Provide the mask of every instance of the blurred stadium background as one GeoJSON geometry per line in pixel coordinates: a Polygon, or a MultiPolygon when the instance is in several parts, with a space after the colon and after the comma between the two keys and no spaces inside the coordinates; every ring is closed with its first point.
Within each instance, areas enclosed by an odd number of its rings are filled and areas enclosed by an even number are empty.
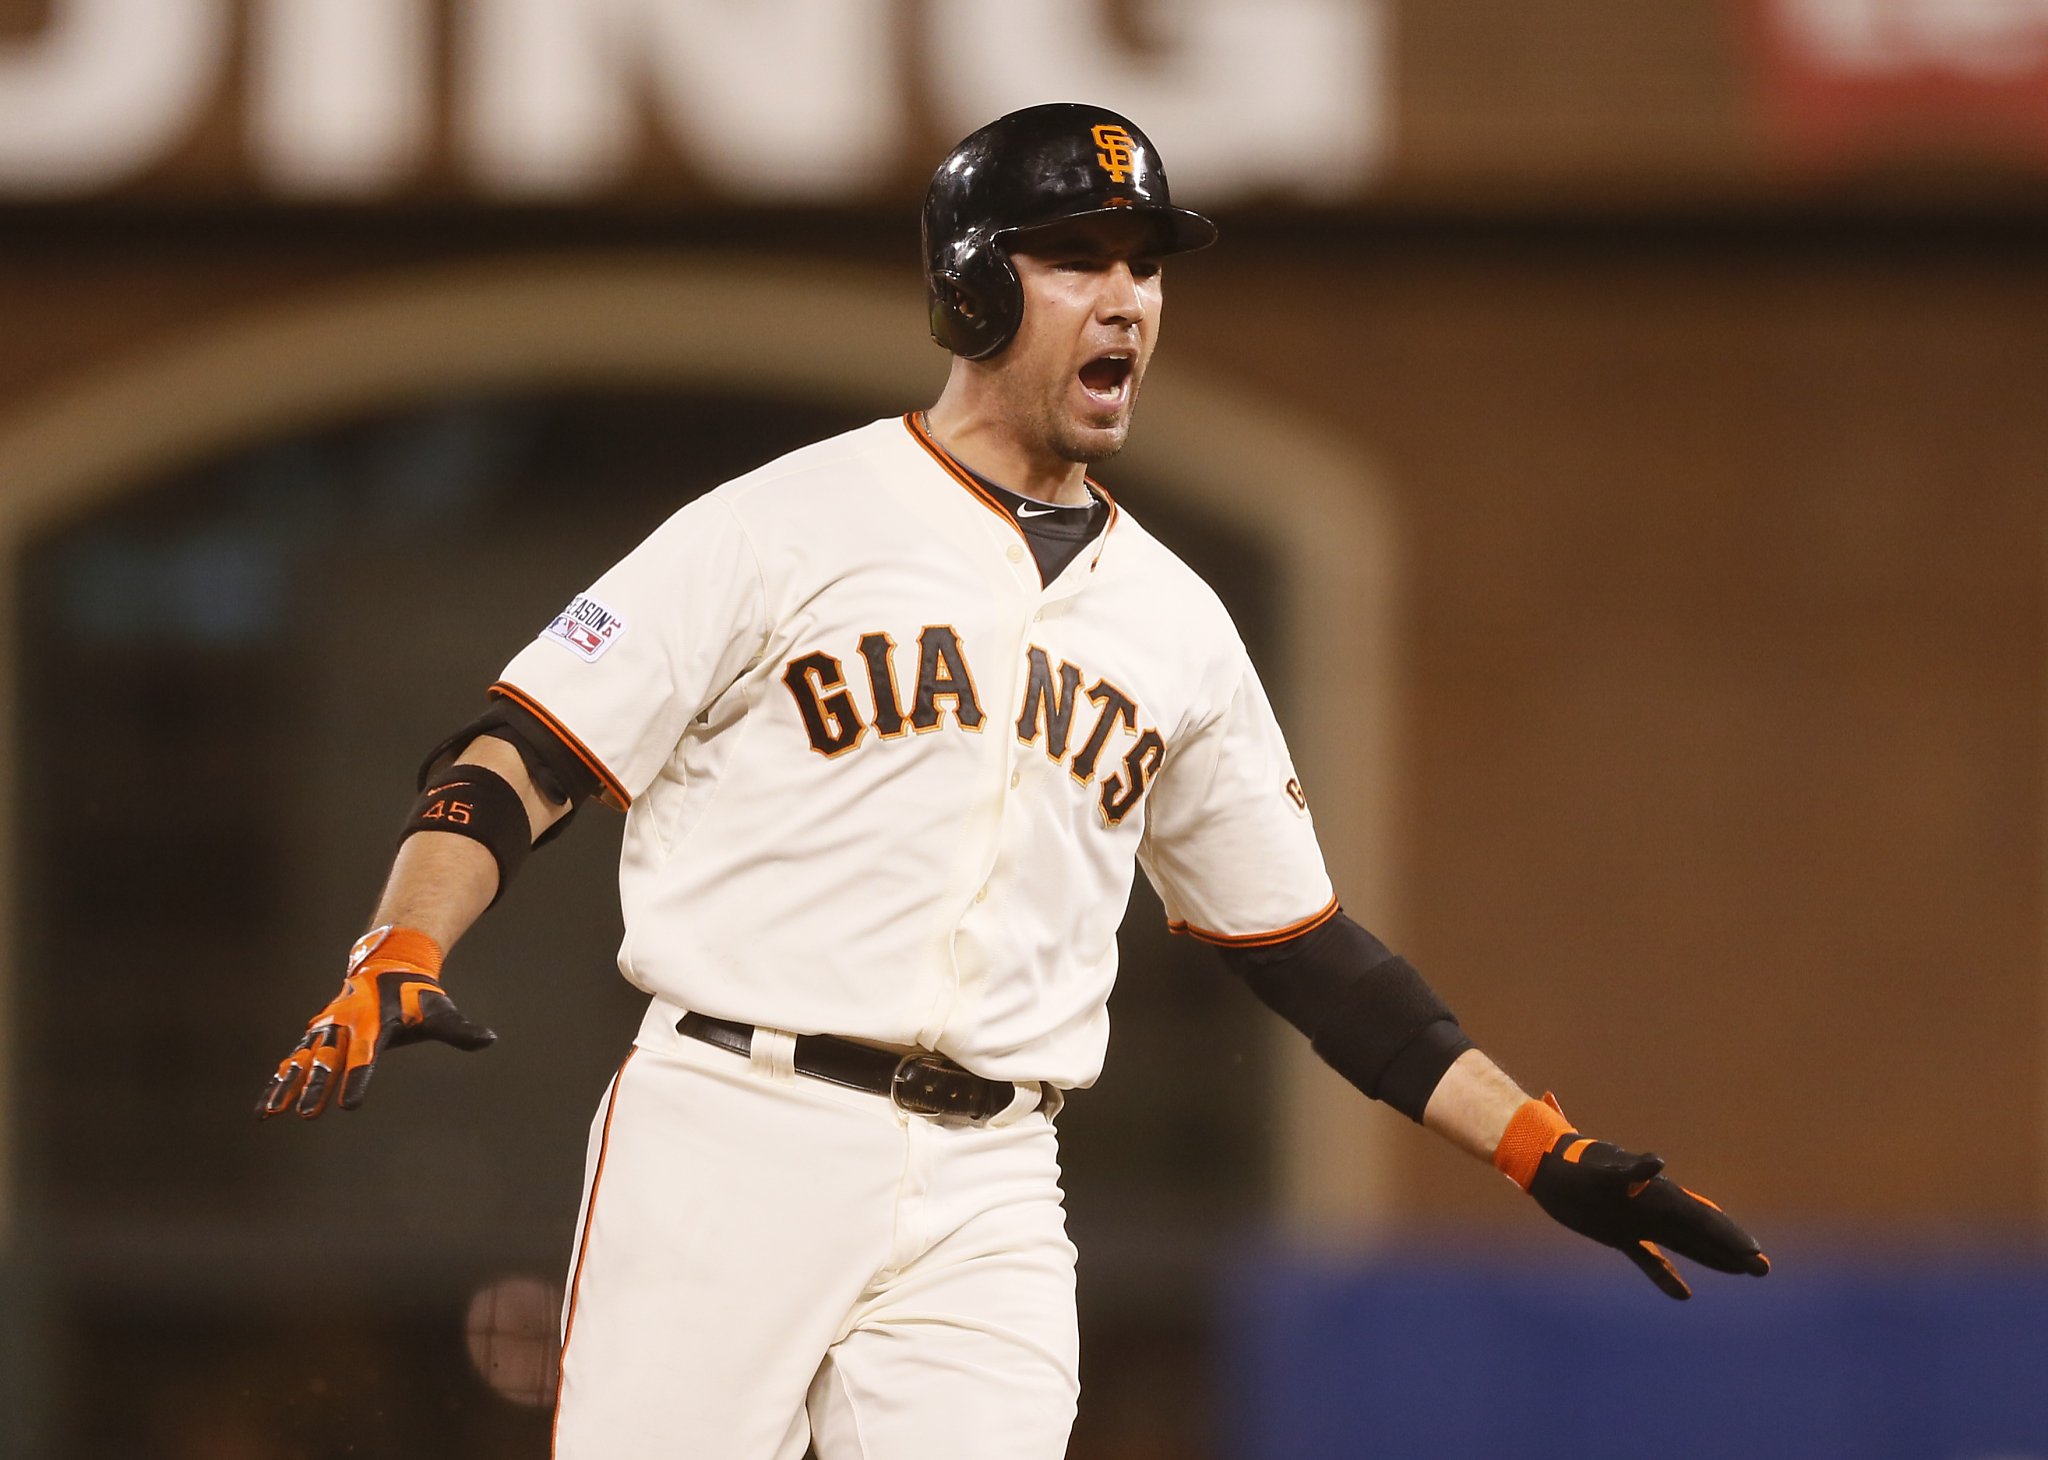
{"type": "Polygon", "coordinates": [[[488,1057],[407,1056],[354,1119],[259,1130],[248,1107],[363,920],[418,757],[569,594],[689,495],[802,439],[933,399],[945,369],[922,329],[914,206],[935,159],[973,125],[1034,100],[1099,100],[1136,116],[1225,242],[1172,268],[1171,317],[1129,454],[1102,475],[1226,593],[1273,684],[1350,909],[1428,970],[1486,1048],[1601,1134],[1657,1149],[1762,1234],[1780,1267],[1768,1284],[1712,1281],[1683,1309],[1550,1225],[1492,1176],[1351,1094],[1135,896],[1108,1074],[1061,1117],[1083,1290],[1085,1392],[1075,1460],[1634,1455],[2009,1460],[2048,1456],[2048,994],[2043,832],[2048,832],[2048,2],[1998,0],[0,0],[0,1452],[23,1459],[543,1455],[552,1299],[566,1261],[587,1117],[632,1028],[637,999],[614,974],[616,821],[592,811],[455,960],[466,1006],[505,1035],[488,1057]]]}

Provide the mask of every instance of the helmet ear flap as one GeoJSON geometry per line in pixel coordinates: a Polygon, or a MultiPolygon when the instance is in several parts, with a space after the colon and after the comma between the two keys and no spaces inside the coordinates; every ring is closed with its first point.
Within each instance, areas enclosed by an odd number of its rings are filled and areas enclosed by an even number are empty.
{"type": "Polygon", "coordinates": [[[985,359],[999,352],[1011,341],[1022,318],[1022,288],[1013,266],[1001,247],[989,243],[968,253],[957,268],[932,272],[929,282],[932,338],[953,353],[969,360],[985,359]]]}
{"type": "Polygon", "coordinates": [[[940,280],[937,286],[943,296],[945,308],[969,326],[984,312],[973,293],[955,277],[948,277],[940,280]]]}
{"type": "Polygon", "coordinates": [[[932,273],[928,280],[930,331],[933,339],[952,353],[964,355],[971,351],[978,321],[983,312],[979,301],[957,272],[950,271],[932,273]]]}

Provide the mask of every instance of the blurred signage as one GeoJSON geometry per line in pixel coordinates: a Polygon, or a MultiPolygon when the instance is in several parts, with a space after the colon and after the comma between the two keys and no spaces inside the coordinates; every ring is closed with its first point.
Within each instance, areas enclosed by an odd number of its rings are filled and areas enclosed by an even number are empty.
{"type": "Polygon", "coordinates": [[[1779,139],[1807,161],[1934,160],[1952,162],[1963,156],[2001,156],[2048,164],[2048,0],[1743,0],[1761,70],[1769,118],[1779,139]]]}
{"type": "Polygon", "coordinates": [[[519,201],[697,193],[750,201],[842,201],[922,177],[953,140],[1006,109],[1045,100],[1094,100],[1136,116],[1170,157],[1176,183],[1205,202],[1264,195],[1339,199],[1356,194],[1378,171],[1386,145],[1386,0],[405,0],[0,0],[0,197],[60,199],[117,193],[367,200],[437,193],[519,201]]]}

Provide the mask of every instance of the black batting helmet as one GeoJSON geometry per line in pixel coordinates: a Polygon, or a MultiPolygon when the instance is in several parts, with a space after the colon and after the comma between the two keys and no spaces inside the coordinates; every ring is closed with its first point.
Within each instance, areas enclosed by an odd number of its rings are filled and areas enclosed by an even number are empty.
{"type": "Polygon", "coordinates": [[[1020,282],[1008,255],[1019,234],[1043,226],[1088,217],[1131,214],[1151,220],[1157,227],[1157,251],[1162,254],[1200,249],[1215,241],[1217,228],[1206,216],[1171,205],[1166,176],[1154,146],[1131,121],[1105,108],[1056,102],[1032,107],[998,118],[963,140],[937,169],[925,196],[922,230],[932,338],[958,356],[981,360],[1004,349],[1021,323],[1023,300],[1020,282]]]}

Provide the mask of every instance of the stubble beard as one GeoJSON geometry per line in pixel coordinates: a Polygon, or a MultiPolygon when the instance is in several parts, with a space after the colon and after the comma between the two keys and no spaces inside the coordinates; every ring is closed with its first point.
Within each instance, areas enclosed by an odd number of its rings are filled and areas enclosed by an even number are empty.
{"type": "Polygon", "coordinates": [[[1059,394],[1041,405],[1036,423],[1039,437],[1059,460],[1090,467],[1111,459],[1121,452],[1127,442],[1136,402],[1137,382],[1132,380],[1130,400],[1112,426],[1089,427],[1076,420],[1066,405],[1064,386],[1059,394]]]}

